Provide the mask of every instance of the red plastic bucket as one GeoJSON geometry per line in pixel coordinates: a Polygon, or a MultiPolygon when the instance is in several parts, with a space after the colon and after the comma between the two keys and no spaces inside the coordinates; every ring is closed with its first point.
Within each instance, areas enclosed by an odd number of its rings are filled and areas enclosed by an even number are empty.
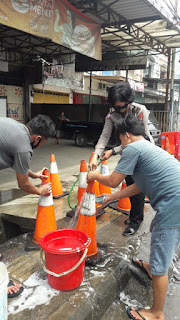
{"type": "Polygon", "coordinates": [[[48,275],[48,281],[51,287],[55,288],[54,289],[63,291],[72,290],[78,287],[82,283],[84,275],[85,262],[85,258],[87,253],[88,247],[91,241],[88,235],[83,232],[78,230],[68,229],[63,229],[51,232],[43,236],[40,241],[41,251],[41,262],[44,270],[48,275]],[[43,256],[43,249],[45,254],[45,262],[43,256]]]}

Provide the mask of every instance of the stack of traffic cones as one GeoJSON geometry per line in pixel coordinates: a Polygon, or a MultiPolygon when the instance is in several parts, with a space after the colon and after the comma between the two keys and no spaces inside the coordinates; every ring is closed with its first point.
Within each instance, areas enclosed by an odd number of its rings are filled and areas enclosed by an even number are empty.
{"type": "Polygon", "coordinates": [[[57,199],[65,196],[68,195],[68,192],[63,192],[62,186],[60,180],[58,170],[57,163],[56,163],[54,154],[51,154],[50,159],[50,179],[52,186],[52,194],[54,199],[57,199]]]}
{"type": "Polygon", "coordinates": [[[88,184],[86,192],[85,192],[80,211],[79,218],[77,224],[76,229],[80,230],[88,234],[91,240],[91,243],[88,249],[86,263],[94,265],[100,260],[102,254],[101,253],[98,249],[97,245],[96,230],[96,215],[95,194],[95,182],[93,181],[88,184]]]}
{"type": "Polygon", "coordinates": [[[77,204],[77,209],[78,213],[80,213],[80,209],[82,201],[83,198],[87,188],[87,165],[85,160],[82,160],[81,162],[80,169],[79,180],[78,187],[77,204]]]}
{"type": "Polygon", "coordinates": [[[169,140],[168,135],[167,137],[166,135],[165,140],[164,150],[171,154],[171,152],[169,140]]]}
{"type": "MultiPolygon", "coordinates": [[[[55,214],[54,210],[52,193],[51,192],[47,195],[39,197],[39,201],[37,215],[35,229],[34,237],[33,238],[34,242],[39,244],[40,242],[41,237],[47,233],[53,231],[57,229],[56,222],[55,214]]],[[[43,178],[42,183],[42,184],[46,184],[50,182],[49,172],[46,168],[43,173],[43,175],[48,176],[48,178],[43,178]]]]}
{"type": "MultiPolygon", "coordinates": [[[[103,176],[108,176],[109,174],[109,170],[107,160],[103,161],[102,162],[100,173],[103,176]]],[[[112,194],[112,191],[110,187],[105,186],[100,183],[99,182],[99,187],[100,195],[105,194],[112,194]]]]}
{"type": "MultiPolygon", "coordinates": [[[[110,206],[111,208],[120,212],[122,212],[126,214],[129,214],[131,209],[131,205],[130,200],[129,198],[126,198],[122,199],[118,199],[120,200],[111,204],[109,204],[109,208],[110,206]]],[[[128,186],[126,184],[123,180],[121,190],[122,190],[128,186]]]]}

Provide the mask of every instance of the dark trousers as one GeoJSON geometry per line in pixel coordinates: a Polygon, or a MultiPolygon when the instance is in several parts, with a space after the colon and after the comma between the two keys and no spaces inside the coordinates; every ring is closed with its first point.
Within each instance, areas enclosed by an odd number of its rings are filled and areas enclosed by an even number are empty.
{"type": "MultiPolygon", "coordinates": [[[[141,193],[130,198],[131,205],[130,218],[130,227],[134,228],[135,230],[138,229],[139,226],[143,220],[144,216],[144,209],[145,197],[143,193],[141,193]]],[[[134,181],[131,176],[127,176],[125,180],[126,180],[126,182],[127,186],[131,185],[135,182],[134,181]]]]}

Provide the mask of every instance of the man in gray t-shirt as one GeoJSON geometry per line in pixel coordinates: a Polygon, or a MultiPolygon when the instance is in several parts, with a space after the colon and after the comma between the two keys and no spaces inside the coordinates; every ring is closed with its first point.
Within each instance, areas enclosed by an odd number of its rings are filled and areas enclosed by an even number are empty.
{"type": "Polygon", "coordinates": [[[44,115],[39,115],[29,121],[29,122],[26,126],[21,124],[16,121],[9,118],[0,118],[0,170],[11,167],[15,170],[19,187],[26,192],[32,194],[44,195],[48,193],[51,188],[51,184],[44,185],[37,188],[30,182],[29,177],[34,178],[43,178],[43,172],[44,168],[38,172],[35,173],[29,170],[30,165],[30,161],[33,153],[33,149],[42,145],[46,142],[49,137],[53,137],[55,134],[55,129],[53,121],[48,117],[44,115]]]}
{"type": "Polygon", "coordinates": [[[148,277],[152,279],[153,287],[153,306],[148,310],[140,308],[136,309],[132,307],[127,307],[127,313],[130,319],[144,319],[148,320],[155,319],[164,319],[163,309],[168,285],[168,271],[173,258],[180,244],[180,163],[173,157],[165,151],[145,140],[145,131],[142,121],[132,116],[129,116],[121,122],[117,123],[116,128],[119,139],[120,138],[123,149],[121,158],[112,174],[108,176],[102,176],[93,171],[88,174],[88,182],[95,180],[106,186],[115,188],[122,182],[127,175],[132,176],[135,183],[122,190],[111,195],[106,195],[104,205],[111,201],[132,196],[141,192],[147,195],[153,208],[156,210],[156,215],[151,225],[151,233],[152,231],[151,244],[150,261],[148,263],[138,259],[133,259],[134,264],[147,273],[148,277]]]}

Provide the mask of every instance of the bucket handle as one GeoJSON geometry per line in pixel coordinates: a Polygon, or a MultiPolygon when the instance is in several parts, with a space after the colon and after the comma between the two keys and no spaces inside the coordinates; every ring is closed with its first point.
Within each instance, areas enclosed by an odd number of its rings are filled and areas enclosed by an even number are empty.
{"type": "Polygon", "coordinates": [[[87,254],[88,248],[85,249],[84,253],[81,258],[76,265],[72,267],[72,268],[68,270],[58,274],[51,271],[46,268],[44,257],[44,252],[41,247],[40,254],[40,259],[41,265],[44,271],[49,274],[55,277],[59,278],[63,276],[67,275],[77,269],[81,264],[85,258],[87,254]]]}

